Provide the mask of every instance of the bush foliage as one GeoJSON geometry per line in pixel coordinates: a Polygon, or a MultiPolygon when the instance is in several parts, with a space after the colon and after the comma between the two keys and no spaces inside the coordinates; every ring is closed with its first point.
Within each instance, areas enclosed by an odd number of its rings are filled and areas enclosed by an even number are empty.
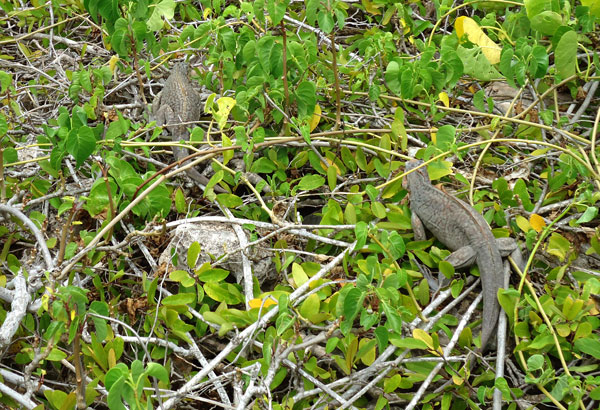
{"type": "Polygon", "coordinates": [[[24,3],[8,0],[0,2],[3,11],[0,62],[0,286],[1,404],[10,407],[61,409],[84,408],[364,408],[445,409],[488,408],[592,408],[600,398],[600,346],[597,296],[600,292],[598,100],[600,6],[597,1],[479,1],[456,4],[447,0],[406,2],[376,1],[259,0],[252,2],[168,0],[24,3]],[[526,270],[511,274],[509,289],[501,290],[498,297],[508,320],[506,347],[497,347],[505,372],[496,373],[495,351],[477,355],[481,320],[476,300],[478,268],[456,270],[444,259],[451,252],[434,238],[415,242],[406,190],[402,186],[404,162],[414,157],[427,161],[430,178],[481,211],[496,237],[515,237],[528,257],[526,270]],[[171,141],[151,117],[148,107],[175,61],[190,61],[193,82],[205,99],[202,118],[190,125],[190,141],[171,141]],[[167,246],[177,225],[188,219],[229,228],[239,240],[221,254],[209,253],[197,241],[184,248],[167,246]],[[184,143],[211,177],[205,191],[188,184],[178,169],[164,168],[172,145],[184,143]],[[248,257],[251,250],[266,252],[270,268],[260,272],[248,257]],[[237,255],[244,269],[237,278],[226,263],[237,255]],[[448,286],[437,290],[445,275],[448,286]],[[478,357],[470,369],[467,357],[478,357]]]}

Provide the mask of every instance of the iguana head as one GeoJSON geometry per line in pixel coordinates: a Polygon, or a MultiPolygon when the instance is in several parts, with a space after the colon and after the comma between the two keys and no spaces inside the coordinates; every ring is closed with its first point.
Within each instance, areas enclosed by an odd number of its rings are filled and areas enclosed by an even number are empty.
{"type": "Polygon", "coordinates": [[[190,68],[189,64],[186,62],[177,62],[173,67],[171,71],[172,73],[176,73],[184,76],[187,77],[189,76],[190,68]]]}
{"type": "MultiPolygon", "coordinates": [[[[429,184],[430,182],[426,167],[422,167],[417,170],[412,172],[404,177],[402,185],[403,185],[403,188],[410,190],[410,185],[417,183],[425,183],[429,184]]],[[[412,170],[423,164],[423,161],[415,159],[408,161],[405,165],[405,172],[412,170]]]]}

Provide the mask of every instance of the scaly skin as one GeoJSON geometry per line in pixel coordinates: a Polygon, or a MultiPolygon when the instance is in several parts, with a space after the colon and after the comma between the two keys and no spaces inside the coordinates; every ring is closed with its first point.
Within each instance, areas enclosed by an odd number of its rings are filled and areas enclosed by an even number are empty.
{"type": "MultiPolygon", "coordinates": [[[[500,252],[495,239],[485,219],[469,205],[462,201],[437,189],[431,184],[425,166],[405,177],[404,184],[410,193],[410,203],[415,239],[420,240],[425,239],[423,225],[441,242],[451,250],[456,251],[469,246],[475,253],[475,261],[479,268],[483,291],[483,313],[481,343],[481,352],[485,352],[495,329],[500,312],[500,308],[497,298],[498,289],[503,288],[503,265],[500,252]]],[[[423,163],[418,160],[412,160],[406,163],[406,171],[413,169],[423,163]]]]}
{"type": "MultiPolygon", "coordinates": [[[[199,119],[201,114],[201,98],[193,88],[189,78],[190,69],[188,63],[180,62],[174,65],[161,93],[155,99],[152,106],[154,118],[159,126],[166,125],[173,141],[178,142],[181,140],[189,140],[189,133],[187,130],[188,123],[199,119]]],[[[205,186],[208,184],[209,179],[192,168],[187,170],[187,174],[196,181],[205,186]]],[[[189,155],[188,149],[180,147],[173,147],[173,152],[177,160],[181,160],[189,155]]],[[[218,192],[226,192],[221,188],[215,185],[214,189],[218,192]]]]}

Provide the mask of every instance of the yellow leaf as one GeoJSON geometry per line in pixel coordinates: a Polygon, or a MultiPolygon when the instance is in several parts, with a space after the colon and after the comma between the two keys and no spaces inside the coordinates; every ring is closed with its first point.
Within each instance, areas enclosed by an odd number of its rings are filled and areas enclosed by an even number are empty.
{"type": "Polygon", "coordinates": [[[256,308],[260,308],[262,305],[263,309],[276,304],[278,303],[270,298],[265,300],[263,304],[263,299],[256,298],[254,299],[253,299],[248,302],[249,306],[251,309],[256,308]]]}
{"type": "Polygon", "coordinates": [[[114,349],[112,348],[110,348],[108,352],[107,359],[108,363],[108,367],[111,368],[117,365],[116,357],[116,353],[114,349]]]}
{"type": "Polygon", "coordinates": [[[531,214],[530,219],[529,217],[529,222],[532,228],[538,233],[542,231],[542,230],[546,225],[545,221],[544,220],[540,215],[536,214],[531,214]]]}
{"type": "Polygon", "coordinates": [[[467,36],[469,41],[477,45],[481,48],[483,54],[491,64],[495,64],[499,63],[502,48],[492,41],[483,31],[475,20],[465,16],[461,16],[456,19],[455,23],[455,27],[458,37],[462,40],[465,35],[467,36]]]}
{"type": "Polygon", "coordinates": [[[321,107],[317,104],[316,103],[313,115],[309,123],[310,131],[311,132],[317,127],[320,121],[322,112],[321,107]]]}
{"type": "Polygon", "coordinates": [[[530,153],[529,155],[532,157],[544,155],[551,149],[549,148],[540,148],[542,149],[537,149],[530,153]]]}
{"type": "Polygon", "coordinates": [[[530,222],[524,217],[519,215],[515,217],[515,221],[516,221],[518,227],[524,232],[528,232],[531,228],[530,222]]]}
{"type": "Polygon", "coordinates": [[[119,57],[118,55],[114,55],[110,58],[109,63],[109,68],[112,74],[114,75],[117,62],[119,61],[119,57]]]}
{"type": "Polygon", "coordinates": [[[434,346],[433,345],[433,340],[431,336],[425,331],[417,328],[413,330],[413,336],[415,339],[423,341],[429,348],[433,350],[434,346]]]}
{"type": "Polygon", "coordinates": [[[370,2],[366,0],[362,0],[362,3],[365,8],[365,10],[369,13],[373,15],[379,15],[382,13],[377,9],[383,5],[376,4],[372,2],[370,2]]]}
{"type": "Polygon", "coordinates": [[[459,374],[453,373],[452,378],[455,385],[459,386],[463,384],[465,380],[463,376],[462,378],[459,374]]]}
{"type": "MultiPolygon", "coordinates": [[[[406,35],[410,32],[410,26],[406,24],[405,20],[402,17],[399,21],[403,29],[403,34],[406,35]]],[[[413,36],[409,36],[409,42],[412,44],[414,42],[414,38],[413,36]]]]}
{"type": "Polygon", "coordinates": [[[212,13],[212,9],[211,8],[207,8],[204,10],[203,17],[206,21],[212,13]]]}
{"type": "Polygon", "coordinates": [[[570,335],[571,331],[569,325],[565,323],[561,324],[557,324],[556,326],[556,330],[558,334],[562,337],[566,337],[570,335]]]}
{"type": "Polygon", "coordinates": [[[600,17],[600,2],[597,0],[581,0],[582,5],[590,8],[589,11],[590,14],[595,16],[596,17],[600,17]]]}
{"type": "Polygon", "coordinates": [[[297,287],[301,286],[309,280],[308,276],[305,272],[301,265],[297,264],[298,263],[293,263],[292,266],[292,277],[297,287]]]}
{"type": "MultiPolygon", "coordinates": [[[[374,343],[369,350],[363,355],[359,358],[364,365],[369,366],[373,363],[376,357],[376,348],[374,343]]],[[[368,338],[364,338],[359,341],[359,348],[363,349],[362,348],[367,345],[373,340],[368,338]]]]}
{"type": "Polygon", "coordinates": [[[543,322],[540,316],[535,313],[536,312],[530,311],[529,314],[529,322],[535,325],[541,324],[543,322]]]}
{"type": "Polygon", "coordinates": [[[33,52],[30,58],[32,59],[36,59],[42,57],[43,55],[41,50],[37,50],[33,52]]]}
{"type": "MultiPolygon", "coordinates": [[[[223,164],[225,165],[232,159],[234,155],[234,151],[232,150],[228,150],[230,151],[224,151],[223,154],[223,164]]],[[[233,145],[233,143],[229,137],[228,137],[223,133],[221,133],[222,139],[222,146],[225,147],[229,147],[233,145]]]]}
{"type": "Polygon", "coordinates": [[[572,243],[568,239],[561,235],[555,232],[549,238],[547,242],[546,249],[548,253],[558,257],[562,261],[564,260],[572,247],[572,243]]]}
{"type": "Polygon", "coordinates": [[[444,104],[444,106],[448,108],[449,106],[449,98],[446,92],[440,92],[438,96],[439,100],[444,104]]]}
{"type": "Polygon", "coordinates": [[[44,311],[48,311],[49,309],[50,294],[44,293],[42,296],[41,301],[42,299],[42,306],[44,310],[44,311]]]}
{"type": "Polygon", "coordinates": [[[230,97],[222,97],[217,100],[218,111],[213,114],[218,123],[219,129],[223,129],[227,121],[229,114],[231,110],[236,104],[236,100],[230,97]]]}
{"type": "Polygon", "coordinates": [[[30,57],[31,56],[31,52],[29,48],[21,42],[17,42],[17,46],[20,50],[26,57],[30,57]]]}
{"type": "Polygon", "coordinates": [[[600,312],[597,307],[596,304],[593,299],[589,299],[586,304],[586,309],[589,309],[588,313],[593,316],[598,316],[600,313],[600,312]]]}
{"type": "Polygon", "coordinates": [[[333,160],[329,158],[325,158],[325,160],[327,164],[323,164],[324,168],[330,169],[328,168],[332,167],[334,168],[337,175],[342,175],[341,171],[335,162],[333,162],[333,160]]]}

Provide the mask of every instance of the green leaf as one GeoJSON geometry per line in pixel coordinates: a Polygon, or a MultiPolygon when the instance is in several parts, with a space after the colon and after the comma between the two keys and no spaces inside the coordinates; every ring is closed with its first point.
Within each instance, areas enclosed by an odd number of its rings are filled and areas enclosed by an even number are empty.
{"type": "Polygon", "coordinates": [[[224,193],[222,194],[218,194],[217,197],[217,202],[221,205],[231,209],[239,207],[243,205],[243,199],[236,195],[234,194],[224,193]]]}
{"type": "Polygon", "coordinates": [[[332,337],[328,339],[326,343],[326,353],[331,353],[336,348],[338,344],[340,339],[336,337],[332,337]]]}
{"type": "Polygon", "coordinates": [[[196,267],[201,250],[201,245],[197,242],[193,242],[189,247],[187,251],[187,262],[188,268],[193,269],[196,267]]]}
{"type": "Polygon", "coordinates": [[[125,394],[126,387],[124,377],[121,377],[115,381],[115,382],[109,390],[107,401],[108,407],[111,409],[120,410],[124,410],[127,408],[123,405],[121,397],[125,394]]]}
{"type": "Polygon", "coordinates": [[[582,352],[591,356],[600,361],[600,341],[596,338],[581,338],[576,340],[574,344],[575,347],[582,352]]]}
{"type": "Polygon", "coordinates": [[[380,202],[376,201],[371,203],[371,210],[374,216],[381,219],[385,218],[387,215],[386,207],[380,202]]]}
{"type": "Polygon", "coordinates": [[[296,91],[296,95],[298,106],[298,117],[302,118],[313,115],[316,103],[316,86],[313,82],[307,81],[302,81],[298,86],[296,91]]]}
{"type": "Polygon", "coordinates": [[[511,46],[507,44],[503,48],[499,65],[499,68],[506,79],[508,84],[512,87],[516,89],[516,85],[514,80],[514,76],[513,61],[514,51],[511,46]]]}
{"type": "Polygon", "coordinates": [[[398,94],[401,88],[400,83],[400,67],[399,63],[395,61],[391,61],[386,68],[385,75],[385,79],[386,83],[392,91],[398,94]]]}
{"type": "MultiPolygon", "coordinates": [[[[95,333],[99,342],[104,341],[108,334],[107,324],[106,320],[95,316],[91,316],[92,320],[94,323],[95,329],[95,333]]],[[[105,302],[97,301],[93,301],[90,305],[89,311],[97,314],[105,316],[109,316],[109,310],[108,306],[105,302]]]]}
{"type": "Polygon", "coordinates": [[[391,338],[391,342],[394,346],[403,348],[427,350],[428,348],[427,344],[424,341],[410,337],[400,339],[396,338],[391,338]]]}
{"type": "Polygon", "coordinates": [[[75,393],[71,392],[68,396],[65,392],[58,390],[52,390],[48,389],[44,391],[44,395],[48,400],[53,407],[58,409],[67,408],[75,408],[77,402],[75,393]]]}
{"type": "MultiPolygon", "coordinates": [[[[15,149],[11,147],[6,147],[8,148],[4,148],[3,154],[3,158],[4,164],[5,165],[18,162],[18,155],[16,149],[15,149]]],[[[0,115],[0,123],[3,119],[0,115]]]]}
{"type": "Polygon", "coordinates": [[[366,293],[357,288],[352,288],[346,295],[344,299],[343,312],[344,316],[344,320],[351,323],[355,318],[358,314],[362,308],[362,303],[366,293]]]}
{"type": "Polygon", "coordinates": [[[435,137],[435,146],[439,148],[442,151],[449,151],[455,142],[456,130],[454,126],[450,125],[442,125],[438,130],[435,137]]]}
{"type": "Polygon", "coordinates": [[[598,214],[598,208],[593,206],[589,206],[586,210],[576,222],[576,223],[580,224],[589,222],[595,219],[598,214]]]}
{"type": "Polygon", "coordinates": [[[452,174],[451,168],[452,164],[451,162],[438,160],[429,164],[427,168],[429,176],[432,181],[442,178],[444,176],[452,174]]]}
{"type": "Polygon", "coordinates": [[[47,357],[47,360],[52,361],[60,361],[66,358],[67,357],[66,353],[65,353],[59,349],[55,348],[53,348],[50,353],[47,357]]]}
{"type": "Polygon", "coordinates": [[[288,3],[288,0],[267,0],[267,8],[270,17],[274,26],[278,25],[284,17],[288,3]]]}
{"type": "Polygon", "coordinates": [[[308,24],[313,25],[316,19],[319,6],[319,0],[305,0],[305,12],[306,20],[308,24]]]}
{"type": "Polygon", "coordinates": [[[280,336],[284,334],[286,330],[290,328],[295,322],[295,318],[290,315],[289,313],[284,313],[286,314],[280,314],[277,318],[276,323],[277,335],[280,336]]]}
{"type": "Polygon", "coordinates": [[[222,325],[226,323],[226,321],[222,316],[215,312],[207,311],[203,313],[203,318],[209,322],[219,325],[222,325]]]}
{"type": "Polygon", "coordinates": [[[212,268],[214,269],[209,269],[198,274],[197,277],[200,281],[207,282],[221,282],[229,275],[229,271],[222,269],[216,268],[212,268]]]}
{"type": "Polygon", "coordinates": [[[109,390],[121,379],[125,377],[129,374],[129,370],[124,363],[120,363],[110,369],[106,374],[105,379],[105,387],[109,390]]]}
{"type": "Polygon", "coordinates": [[[66,142],[66,146],[67,152],[75,157],[77,167],[81,166],[95,150],[96,144],[96,140],[93,131],[90,127],[83,125],[78,129],[74,129],[69,132],[66,142]]]}
{"type": "Polygon", "coordinates": [[[320,304],[320,300],[318,295],[313,293],[304,300],[300,306],[299,313],[305,318],[314,323],[318,323],[318,320],[315,320],[315,318],[319,312],[320,304]]]}
{"type": "Polygon", "coordinates": [[[357,243],[354,249],[355,251],[361,249],[366,243],[368,232],[368,227],[367,223],[363,221],[360,221],[356,223],[355,230],[355,235],[357,243]]]}
{"type": "Polygon", "coordinates": [[[277,166],[269,159],[265,157],[261,157],[254,161],[252,165],[251,172],[258,173],[271,173],[277,170],[277,166]]]}
{"type": "Polygon", "coordinates": [[[167,383],[169,379],[168,374],[166,370],[163,366],[158,363],[153,362],[149,362],[151,363],[148,363],[147,368],[145,373],[150,376],[152,376],[156,378],[164,383],[167,383]]]}
{"type": "Polygon", "coordinates": [[[82,70],[80,73],[80,83],[84,90],[91,94],[93,90],[93,87],[91,82],[90,73],[88,70],[82,70]]]}
{"type": "Polygon", "coordinates": [[[530,18],[531,24],[531,28],[545,35],[552,36],[556,31],[562,24],[562,20],[561,15],[557,13],[549,10],[546,10],[530,18]]]}
{"type": "Polygon", "coordinates": [[[2,137],[5,135],[8,130],[8,123],[6,122],[6,118],[4,115],[0,114],[0,137],[2,137]]]}
{"type": "Polygon", "coordinates": [[[546,74],[548,69],[549,61],[549,57],[546,51],[545,47],[538,45],[532,49],[531,56],[533,57],[531,65],[536,64],[531,70],[534,78],[543,78],[546,74]]]}
{"type": "Polygon", "coordinates": [[[525,210],[531,212],[535,205],[531,202],[528,191],[527,192],[527,187],[525,183],[522,179],[518,179],[515,183],[513,191],[516,195],[518,195],[522,203],[525,210]]]}
{"type": "Polygon", "coordinates": [[[226,283],[214,282],[208,282],[203,285],[203,288],[207,296],[214,300],[218,302],[224,302],[230,304],[235,304],[240,303],[244,300],[240,300],[239,295],[231,293],[226,283]]]}
{"type": "Polygon", "coordinates": [[[102,178],[95,181],[90,191],[90,195],[86,198],[86,204],[84,205],[84,209],[89,212],[92,217],[93,217],[103,212],[108,208],[109,198],[107,190],[107,184],[113,199],[113,200],[118,201],[120,196],[118,186],[112,178],[108,178],[108,185],[102,178]]]}
{"type": "Polygon", "coordinates": [[[119,56],[124,57],[128,55],[130,48],[131,44],[128,37],[128,33],[126,29],[119,29],[114,32],[110,39],[112,47],[119,56]]]}
{"type": "Polygon", "coordinates": [[[152,13],[146,23],[147,27],[149,31],[153,32],[157,31],[161,29],[163,25],[163,18],[168,21],[172,19],[174,15],[174,10],[176,5],[173,0],[161,0],[160,2],[153,5],[152,13]]]}
{"type": "Polygon", "coordinates": [[[393,231],[390,235],[388,239],[389,241],[388,248],[394,259],[399,259],[405,254],[406,248],[403,237],[397,232],[393,231]]]}
{"type": "Polygon", "coordinates": [[[178,306],[187,305],[195,303],[196,299],[196,293],[179,293],[174,295],[168,296],[162,300],[162,305],[167,306],[178,306]]]}
{"type": "Polygon", "coordinates": [[[418,76],[414,73],[415,68],[404,66],[401,71],[400,78],[400,84],[401,94],[403,98],[413,98],[417,93],[417,84],[418,76]]]}
{"type": "Polygon", "coordinates": [[[332,13],[331,15],[328,11],[320,10],[317,15],[317,19],[319,26],[320,29],[327,34],[331,33],[331,30],[332,32],[334,25],[334,21],[332,13]]]}
{"type": "MultiPolygon", "coordinates": [[[[151,217],[158,215],[166,216],[169,212],[171,207],[171,202],[170,193],[164,182],[156,187],[150,193],[142,202],[140,208],[144,208],[145,212],[140,213],[140,215],[147,215],[151,217]]],[[[135,188],[141,183],[141,182],[138,176],[137,177],[132,178],[132,185],[131,196],[135,188]]],[[[133,208],[134,213],[138,211],[138,206],[133,208]]]]}
{"type": "Polygon", "coordinates": [[[558,74],[564,79],[574,75],[576,71],[576,59],[578,47],[577,44],[577,33],[574,31],[568,31],[561,37],[556,47],[555,54],[555,63],[558,74]]]}
{"type": "Polygon", "coordinates": [[[185,196],[182,189],[179,186],[175,192],[175,206],[178,213],[185,213],[187,210],[187,204],[185,198],[185,196]]]}
{"type": "Polygon", "coordinates": [[[169,274],[169,278],[174,281],[177,282],[181,283],[182,286],[186,287],[190,287],[194,285],[195,285],[196,281],[190,276],[188,272],[181,270],[176,270],[174,271],[173,271],[169,274]]]}
{"type": "Polygon", "coordinates": [[[533,371],[539,370],[543,368],[544,362],[544,358],[542,355],[536,354],[530,357],[527,361],[527,366],[528,370],[533,371]]]}
{"type": "Polygon", "coordinates": [[[277,43],[272,36],[263,36],[257,43],[258,56],[260,64],[265,72],[270,74],[276,78],[281,76],[283,67],[282,54],[283,49],[281,44],[277,43]]]}
{"type": "Polygon", "coordinates": [[[308,191],[319,188],[325,184],[325,179],[319,175],[315,175],[311,174],[303,177],[299,182],[297,186],[297,189],[305,191],[308,191]]]}
{"type": "Polygon", "coordinates": [[[337,185],[337,169],[335,166],[331,166],[327,168],[327,180],[328,186],[331,191],[333,191],[337,185]]]}
{"type": "Polygon", "coordinates": [[[488,81],[499,78],[500,75],[496,69],[484,55],[479,47],[467,48],[463,46],[459,46],[457,49],[457,54],[461,61],[464,68],[464,73],[469,75],[480,81],[488,81]]]}
{"type": "MultiPolygon", "coordinates": [[[[0,71],[0,93],[5,93],[8,88],[12,82],[12,75],[4,71],[0,71]]],[[[0,132],[0,136],[3,136],[4,134],[0,132]]],[[[0,115],[0,118],[3,118],[3,115],[0,115]]]]}

